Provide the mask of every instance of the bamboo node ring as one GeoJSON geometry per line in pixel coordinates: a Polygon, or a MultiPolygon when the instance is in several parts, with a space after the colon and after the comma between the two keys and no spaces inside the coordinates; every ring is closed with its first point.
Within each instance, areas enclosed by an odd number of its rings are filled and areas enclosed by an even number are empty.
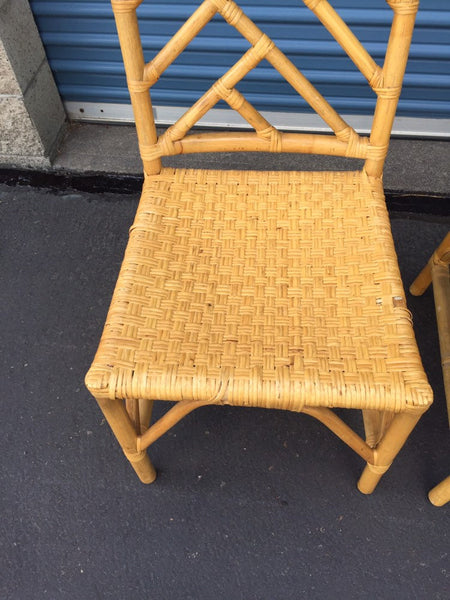
{"type": "Polygon", "coordinates": [[[150,82],[146,80],[127,80],[127,85],[130,92],[131,93],[139,93],[146,92],[149,90],[150,86],[150,82]]]}
{"type": "Polygon", "coordinates": [[[417,12],[419,5],[419,0],[386,0],[387,3],[396,14],[400,14],[404,15],[413,14],[417,12]]]}
{"type": "Polygon", "coordinates": [[[237,25],[243,14],[243,10],[232,0],[228,1],[212,0],[217,7],[219,11],[222,16],[230,25],[235,26],[237,25]]]}
{"type": "Polygon", "coordinates": [[[314,11],[318,5],[323,1],[321,0],[303,0],[304,3],[310,10],[314,11]]]}
{"type": "Polygon", "coordinates": [[[142,2],[142,0],[111,0],[113,10],[116,14],[121,13],[127,13],[132,12],[137,9],[137,8],[142,2]]]}
{"type": "Polygon", "coordinates": [[[161,74],[160,73],[156,68],[152,60],[151,62],[147,64],[144,68],[144,80],[149,82],[149,86],[150,86],[154,85],[159,79],[161,74]]]}
{"type": "Polygon", "coordinates": [[[369,470],[376,474],[382,475],[383,474],[389,469],[392,463],[386,466],[376,465],[370,464],[372,463],[367,463],[367,468],[368,466],[369,470]]]}

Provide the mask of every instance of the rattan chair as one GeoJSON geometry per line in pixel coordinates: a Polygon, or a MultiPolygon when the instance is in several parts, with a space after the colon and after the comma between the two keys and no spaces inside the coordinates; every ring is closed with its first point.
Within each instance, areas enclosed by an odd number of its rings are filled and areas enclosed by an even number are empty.
{"type": "MultiPolygon", "coordinates": [[[[447,415],[450,428],[450,232],[449,232],[429,260],[410,287],[410,292],[414,295],[422,295],[432,282],[433,288],[439,337],[441,360],[445,392],[447,404],[447,415]]],[[[450,476],[449,476],[430,491],[429,496],[430,501],[437,506],[441,506],[450,501],[450,476]]]]}
{"type": "Polygon", "coordinates": [[[202,405],[230,405],[285,409],[315,416],[365,460],[366,466],[357,486],[363,493],[371,493],[433,398],[421,363],[397,263],[382,187],[382,172],[408,54],[418,0],[387,0],[394,18],[383,67],[379,67],[327,0],[304,0],[364,75],[377,97],[371,137],[362,137],[348,124],[277,47],[232,0],[205,0],[151,62],[145,64],[135,12],[142,0],[112,0],[134,112],[145,176],[142,194],[101,341],[86,382],[140,479],[148,484],[157,477],[145,449],[188,413],[202,405]],[[173,125],[157,138],[148,90],[210,19],[218,13],[248,41],[251,48],[173,125]],[[329,125],[332,135],[282,133],[275,128],[236,90],[237,83],[264,58],[269,62],[329,125]],[[365,160],[363,170],[348,172],[274,172],[161,168],[161,156],[219,151],[293,152],[351,157],[365,160]],[[255,132],[187,133],[221,98],[242,115],[255,132]],[[365,441],[338,417],[333,408],[361,409],[366,433],[365,441]],[[176,402],[156,423],[150,425],[153,399],[176,402]]]}

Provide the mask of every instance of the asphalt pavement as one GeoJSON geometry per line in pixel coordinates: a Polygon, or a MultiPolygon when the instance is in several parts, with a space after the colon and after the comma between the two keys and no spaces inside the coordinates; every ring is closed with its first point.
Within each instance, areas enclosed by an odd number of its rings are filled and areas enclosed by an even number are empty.
{"type": "MultiPolygon", "coordinates": [[[[138,194],[89,193],[75,190],[1,185],[2,258],[0,263],[2,318],[2,392],[0,568],[0,598],[7,600],[71,600],[148,598],[158,600],[241,600],[314,599],[447,600],[450,594],[450,506],[437,508],[428,503],[427,491],[450,473],[450,443],[431,289],[420,299],[407,295],[425,367],[435,393],[435,401],[374,493],[364,497],[355,487],[364,462],[323,426],[306,415],[258,409],[207,407],[194,412],[150,448],[159,476],[151,486],[141,485],[128,465],[94,401],[83,385],[84,375],[95,352],[138,198],[138,194]]],[[[392,227],[406,288],[450,227],[449,217],[393,212],[392,227]]],[[[346,418],[362,431],[359,415],[351,413],[346,418]]],[[[156,417],[165,408],[156,402],[156,417]]]]}

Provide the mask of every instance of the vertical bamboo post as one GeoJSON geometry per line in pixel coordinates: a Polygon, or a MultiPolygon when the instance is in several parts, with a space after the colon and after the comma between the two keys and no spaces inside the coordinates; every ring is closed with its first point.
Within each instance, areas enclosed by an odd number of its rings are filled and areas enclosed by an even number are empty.
{"type": "Polygon", "coordinates": [[[373,492],[382,476],[389,468],[394,459],[406,441],[409,435],[416,425],[421,416],[424,411],[417,411],[413,413],[411,412],[400,413],[396,415],[381,441],[374,452],[375,456],[374,464],[367,463],[358,483],[358,489],[365,494],[369,494],[373,492]]]}
{"type": "Polygon", "coordinates": [[[433,289],[437,323],[439,336],[441,361],[447,405],[448,419],[450,428],[450,231],[435,251],[425,267],[422,270],[410,286],[410,292],[414,295],[422,295],[432,281],[433,289]]]}
{"type": "MultiPolygon", "coordinates": [[[[157,143],[157,136],[149,90],[149,85],[144,84],[144,69],[145,65],[136,12],[136,8],[141,4],[142,0],[112,0],[112,4],[130,94],[139,142],[140,146],[148,146],[157,143]]],[[[143,159],[144,170],[147,175],[159,173],[161,167],[160,159],[147,160],[143,159]]]]}
{"type": "MultiPolygon", "coordinates": [[[[381,75],[381,81],[373,82],[372,86],[378,95],[370,140],[371,145],[387,150],[399,98],[410,46],[419,0],[386,0],[393,10],[394,15],[386,53],[385,60],[381,75]]],[[[368,159],[365,163],[364,170],[370,176],[380,178],[382,175],[385,157],[368,159]]]]}
{"type": "Polygon", "coordinates": [[[139,478],[144,483],[150,483],[154,481],[156,477],[156,471],[151,463],[147,451],[137,450],[137,435],[124,404],[121,400],[102,399],[96,398],[97,401],[106,419],[122,448],[125,455],[128,459],[139,478]]]}
{"type": "Polygon", "coordinates": [[[434,264],[432,268],[432,277],[434,298],[439,337],[441,361],[445,392],[447,403],[447,415],[450,428],[450,280],[449,265],[441,264],[434,264]]]}
{"type": "Polygon", "coordinates": [[[432,281],[432,268],[434,264],[444,264],[450,267],[450,231],[445,237],[441,243],[436,249],[427,264],[422,270],[411,285],[410,290],[411,294],[417,296],[422,295],[431,283],[432,281]]]}
{"type": "Polygon", "coordinates": [[[139,426],[141,436],[150,427],[150,423],[152,415],[153,407],[153,400],[139,399],[139,416],[140,426],[139,426]]]}

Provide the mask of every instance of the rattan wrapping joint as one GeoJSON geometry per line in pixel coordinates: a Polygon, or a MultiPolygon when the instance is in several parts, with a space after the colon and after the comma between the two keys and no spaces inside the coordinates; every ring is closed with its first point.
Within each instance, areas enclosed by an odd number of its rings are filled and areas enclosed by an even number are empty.
{"type": "Polygon", "coordinates": [[[215,5],[222,16],[230,25],[236,27],[239,21],[243,15],[243,11],[234,1],[230,0],[208,0],[214,5],[215,5]]]}
{"type": "Polygon", "coordinates": [[[396,14],[403,15],[414,14],[417,12],[419,5],[419,0],[386,0],[387,3],[392,9],[396,14]]]}
{"type": "Polygon", "coordinates": [[[241,93],[235,88],[228,88],[225,84],[222,77],[213,84],[212,89],[219,99],[225,100],[229,105],[233,109],[237,111],[241,108],[245,101],[245,99],[241,93]]]}
{"type": "Polygon", "coordinates": [[[379,89],[383,88],[384,84],[384,74],[383,69],[379,66],[377,64],[377,68],[374,71],[368,82],[371,88],[375,91],[375,88],[379,89]]]}
{"type": "Polygon", "coordinates": [[[127,85],[130,92],[131,93],[139,93],[148,92],[149,89],[151,84],[148,80],[127,80],[127,85]]]}
{"type": "Polygon", "coordinates": [[[254,52],[260,61],[264,59],[269,52],[275,47],[275,45],[271,38],[265,34],[262,34],[261,36],[253,47],[254,52]]]}
{"type": "Polygon", "coordinates": [[[121,13],[127,13],[135,11],[140,4],[141,4],[143,0],[111,0],[111,5],[112,3],[113,10],[116,14],[121,13]]]}
{"type": "Polygon", "coordinates": [[[160,146],[159,143],[151,145],[146,145],[142,144],[139,146],[141,157],[143,161],[150,161],[163,157],[163,153],[160,146]]]}
{"type": "Polygon", "coordinates": [[[392,463],[386,466],[374,465],[370,463],[367,463],[367,468],[374,473],[380,475],[382,475],[388,471],[392,463]]]}
{"type": "Polygon", "coordinates": [[[151,62],[147,63],[144,68],[144,80],[148,83],[149,87],[153,86],[159,79],[161,75],[161,74],[156,68],[152,60],[151,62]]]}
{"type": "Polygon", "coordinates": [[[390,99],[398,99],[400,95],[401,91],[401,86],[394,86],[390,87],[372,87],[373,91],[376,93],[379,98],[390,99]]]}
{"type": "Polygon", "coordinates": [[[270,152],[278,153],[282,151],[282,133],[274,127],[270,125],[270,126],[262,130],[257,131],[257,135],[262,138],[268,140],[270,144],[269,149],[270,152]]]}
{"type": "MultiPolygon", "coordinates": [[[[368,143],[366,153],[367,158],[374,160],[382,160],[386,157],[388,150],[389,146],[388,144],[384,145],[376,146],[372,144],[368,143]]],[[[367,139],[366,137],[362,139],[367,139]]]]}
{"type": "Polygon", "coordinates": [[[443,253],[442,253],[438,251],[440,249],[437,249],[433,254],[431,258],[432,264],[438,266],[449,267],[450,263],[450,250],[443,253]]]}
{"type": "Polygon", "coordinates": [[[303,0],[304,4],[312,11],[314,11],[318,5],[323,1],[321,0],[303,0]]]}
{"type": "Polygon", "coordinates": [[[124,453],[128,460],[133,463],[137,463],[139,462],[145,457],[146,453],[145,451],[131,452],[129,452],[125,450],[123,450],[124,453]]]}

